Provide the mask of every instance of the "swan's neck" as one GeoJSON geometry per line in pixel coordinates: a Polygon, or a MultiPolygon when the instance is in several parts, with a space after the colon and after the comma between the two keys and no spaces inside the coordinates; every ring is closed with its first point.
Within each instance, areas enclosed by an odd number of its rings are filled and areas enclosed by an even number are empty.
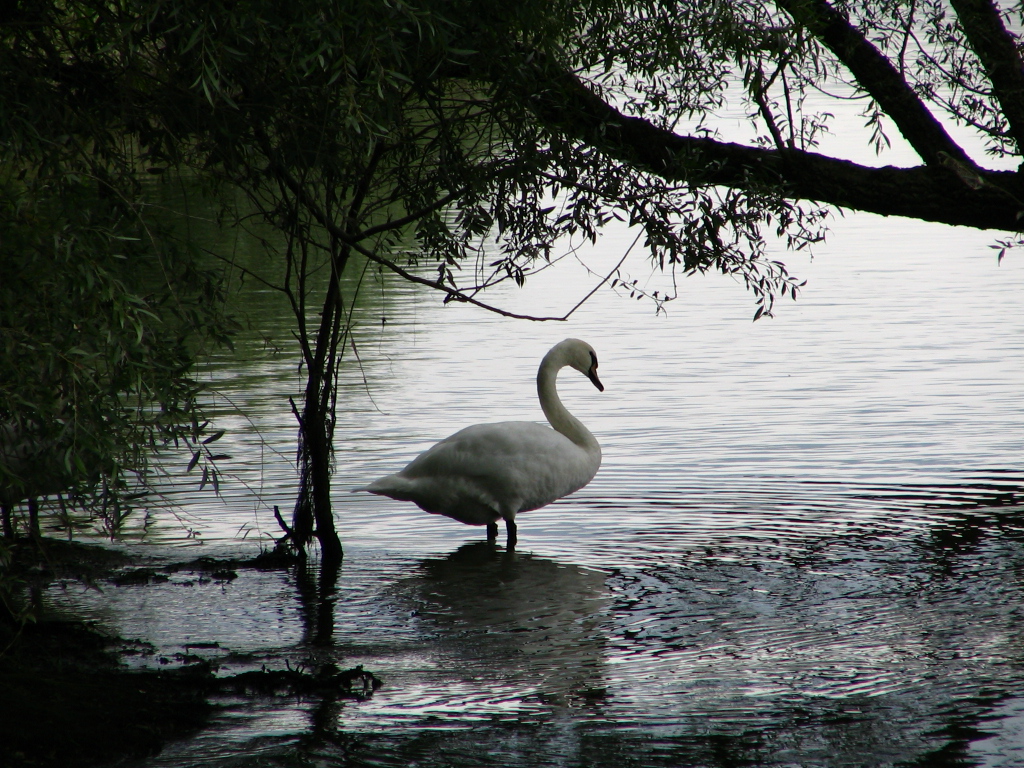
{"type": "Polygon", "coordinates": [[[599,444],[590,431],[564,407],[559,398],[556,387],[557,373],[563,365],[546,357],[542,363],[537,376],[537,384],[539,400],[544,413],[552,427],[589,453],[595,453],[599,456],[601,452],[599,444]]]}

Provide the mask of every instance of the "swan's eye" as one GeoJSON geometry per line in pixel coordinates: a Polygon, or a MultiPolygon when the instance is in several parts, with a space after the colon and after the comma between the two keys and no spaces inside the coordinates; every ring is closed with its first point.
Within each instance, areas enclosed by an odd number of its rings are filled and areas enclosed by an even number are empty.
{"type": "Polygon", "coordinates": [[[591,360],[593,369],[598,367],[598,363],[596,355],[596,353],[592,351],[590,353],[591,360]]]}

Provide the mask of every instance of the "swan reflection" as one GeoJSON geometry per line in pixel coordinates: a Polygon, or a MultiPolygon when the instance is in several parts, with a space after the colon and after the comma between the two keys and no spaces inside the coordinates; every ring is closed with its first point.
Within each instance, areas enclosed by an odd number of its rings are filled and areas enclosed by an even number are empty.
{"type": "Polygon", "coordinates": [[[445,662],[484,684],[488,678],[527,689],[550,704],[602,698],[603,694],[602,670],[605,646],[600,625],[607,602],[604,573],[512,551],[505,551],[483,542],[466,544],[446,557],[423,560],[416,576],[397,582],[398,599],[415,609],[424,630],[432,634],[445,662]]]}

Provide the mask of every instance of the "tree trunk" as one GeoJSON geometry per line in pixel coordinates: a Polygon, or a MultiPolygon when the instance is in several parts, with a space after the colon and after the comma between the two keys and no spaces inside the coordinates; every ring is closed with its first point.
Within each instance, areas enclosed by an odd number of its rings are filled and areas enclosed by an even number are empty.
{"type": "Polygon", "coordinates": [[[326,561],[335,562],[343,557],[343,549],[335,528],[331,503],[331,444],[329,422],[331,415],[323,409],[324,371],[310,371],[305,394],[305,401],[300,420],[298,459],[300,478],[299,490],[293,517],[292,537],[300,554],[315,534],[320,544],[322,555],[326,561]]]}
{"type": "Polygon", "coordinates": [[[343,556],[343,549],[335,528],[331,503],[331,467],[334,413],[332,396],[338,362],[339,336],[342,319],[339,278],[348,254],[344,251],[332,259],[332,272],[325,298],[313,350],[305,350],[308,377],[300,423],[298,458],[300,485],[293,518],[293,539],[301,553],[314,534],[318,539],[325,564],[338,563],[343,556]]]}
{"type": "Polygon", "coordinates": [[[318,406],[321,401],[318,391],[314,391],[311,381],[308,387],[300,424],[298,459],[300,476],[300,483],[293,518],[292,537],[300,553],[315,535],[319,542],[324,559],[340,559],[343,555],[343,550],[334,525],[330,491],[331,471],[331,447],[325,423],[328,417],[318,406]]]}
{"type": "Polygon", "coordinates": [[[316,526],[315,533],[320,545],[322,558],[326,562],[335,563],[343,557],[343,549],[335,528],[331,500],[331,456],[332,448],[326,429],[326,422],[330,415],[321,412],[311,421],[306,422],[305,446],[307,451],[313,517],[316,526]]]}

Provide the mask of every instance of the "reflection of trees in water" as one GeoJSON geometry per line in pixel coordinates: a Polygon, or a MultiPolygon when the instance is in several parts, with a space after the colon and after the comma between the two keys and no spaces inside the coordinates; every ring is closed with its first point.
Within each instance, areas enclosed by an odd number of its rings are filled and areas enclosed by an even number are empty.
{"type": "Polygon", "coordinates": [[[599,572],[499,548],[482,542],[467,544],[445,558],[424,560],[417,575],[396,583],[399,599],[412,605],[427,632],[435,637],[438,647],[461,672],[485,685],[488,679],[526,683],[549,702],[563,702],[570,698],[594,699],[602,696],[603,635],[598,626],[606,604],[605,575],[599,572]]]}
{"type": "MultiPolygon", "coordinates": [[[[295,565],[295,579],[303,626],[303,644],[308,648],[312,674],[325,671],[332,673],[339,671],[337,664],[343,662],[334,651],[335,609],[342,561],[332,558],[325,558],[316,563],[302,557],[295,565]]],[[[301,742],[303,751],[315,750],[320,744],[336,742],[339,738],[338,721],[345,706],[344,698],[326,688],[308,711],[310,729],[301,742]]]]}
{"type": "Polygon", "coordinates": [[[970,479],[966,482],[936,490],[924,506],[942,515],[942,521],[929,530],[929,535],[920,545],[926,559],[946,576],[952,575],[960,558],[975,555],[986,540],[997,539],[1005,542],[1024,543],[1024,478],[1014,474],[1002,473],[970,479]]]}
{"type": "MultiPolygon", "coordinates": [[[[767,765],[762,759],[770,754],[771,738],[754,733],[726,736],[709,733],[684,737],[661,737],[641,732],[592,727],[583,721],[573,728],[563,721],[556,723],[502,723],[461,730],[435,729],[350,734],[339,733],[313,750],[304,752],[303,759],[314,758],[328,766],[373,766],[381,768],[536,768],[540,766],[564,768],[679,768],[683,766],[714,768],[753,767],[767,765]]],[[[273,765],[291,765],[286,756],[273,765]]]]}
{"type": "Polygon", "coordinates": [[[1000,728],[989,716],[1018,691],[1024,663],[1018,631],[1024,611],[1024,510],[1018,483],[999,478],[946,486],[877,488],[863,500],[893,510],[877,527],[858,525],[856,534],[821,537],[773,552],[738,537],[701,556],[667,548],[658,563],[610,576],[480,544],[466,545],[447,557],[424,560],[416,573],[391,587],[402,605],[415,609],[429,649],[454,673],[482,687],[511,681],[518,691],[533,689],[568,707],[553,707],[550,716],[476,724],[468,731],[423,728],[394,733],[328,733],[307,751],[339,764],[447,766],[621,766],[854,765],[961,766],[972,764],[971,741],[1000,728]],[[922,520],[921,510],[935,510],[934,524],[915,529],[899,524],[901,514],[922,520]],[[580,695],[608,687],[608,697],[580,695]]]}
{"type": "MultiPolygon", "coordinates": [[[[740,527],[703,556],[666,553],[659,564],[612,575],[614,628],[607,649],[623,682],[645,677],[652,683],[623,693],[613,678],[611,704],[642,726],[659,720],[682,732],[695,728],[698,717],[714,722],[718,733],[764,730],[777,749],[795,750],[797,764],[856,765],[868,755],[874,764],[967,765],[968,742],[990,726],[984,721],[993,704],[1019,688],[1024,670],[1024,651],[1019,640],[1024,607],[1024,498],[1018,478],[1002,477],[931,486],[894,486],[858,492],[856,499],[889,512],[856,519],[857,504],[850,504],[852,534],[836,527],[832,535],[801,539],[800,527],[807,520],[794,513],[792,538],[758,539],[756,529],[740,527]]],[[[775,754],[765,764],[785,763],[775,754]]]]}
{"type": "Polygon", "coordinates": [[[302,559],[295,566],[295,575],[304,631],[304,643],[313,646],[329,646],[332,640],[334,629],[334,609],[337,598],[337,584],[341,571],[341,562],[330,560],[315,565],[306,559],[302,559]]]}

